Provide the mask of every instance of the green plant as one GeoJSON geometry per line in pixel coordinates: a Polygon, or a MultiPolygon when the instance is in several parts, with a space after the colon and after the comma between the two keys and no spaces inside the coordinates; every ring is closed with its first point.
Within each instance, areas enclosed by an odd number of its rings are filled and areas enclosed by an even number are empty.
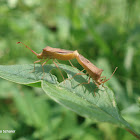
{"type": "MultiPolygon", "coordinates": [[[[13,82],[30,86],[42,88],[47,95],[57,102],[65,106],[80,115],[90,119],[94,121],[95,122],[107,122],[112,123],[118,126],[123,127],[129,132],[135,136],[135,137],[140,138],[139,134],[137,134],[127,122],[121,116],[118,110],[114,95],[114,94],[111,89],[102,87],[100,85],[100,88],[96,94],[98,95],[94,96],[94,92],[95,86],[92,82],[88,85],[84,85],[78,86],[78,84],[83,82],[83,80],[87,79],[87,76],[78,76],[70,81],[66,80],[64,85],[64,82],[58,83],[56,77],[49,72],[53,69],[54,69],[54,65],[47,65],[44,69],[46,74],[43,80],[41,80],[42,76],[42,68],[40,65],[36,65],[35,71],[36,72],[32,73],[29,72],[33,69],[33,65],[20,65],[2,66],[1,64],[0,69],[0,77],[13,82]]],[[[76,69],[69,66],[59,64],[59,67],[65,71],[68,75],[68,77],[71,77],[76,74],[77,70],[76,69]]]]}

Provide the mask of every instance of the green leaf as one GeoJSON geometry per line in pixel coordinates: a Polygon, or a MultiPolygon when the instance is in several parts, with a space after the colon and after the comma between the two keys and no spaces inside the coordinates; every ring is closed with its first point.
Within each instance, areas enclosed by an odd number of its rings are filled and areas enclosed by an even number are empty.
{"type": "MultiPolygon", "coordinates": [[[[35,69],[35,73],[34,71],[33,73],[34,67],[33,65],[17,65],[5,66],[1,65],[0,68],[0,77],[2,78],[16,83],[23,84],[31,86],[41,87],[41,82],[43,75],[43,71],[41,66],[40,65],[36,65],[35,69]]],[[[45,75],[43,80],[45,80],[51,83],[56,83],[57,81],[56,82],[56,77],[50,74],[49,75],[49,71],[54,67],[50,66],[46,68],[45,69],[46,74],[47,72],[47,76],[45,75]]]]}
{"type": "MultiPolygon", "coordinates": [[[[21,84],[32,85],[34,86],[39,83],[46,94],[52,98],[52,99],[79,114],[82,116],[92,119],[93,121],[100,122],[106,122],[113,123],[119,126],[125,126],[129,132],[130,131],[131,131],[136,134],[132,128],[129,125],[121,116],[119,113],[115,99],[115,97],[112,91],[112,90],[107,87],[100,86],[100,89],[96,90],[95,91],[96,88],[92,81],[90,84],[83,84],[79,85],[79,84],[87,81],[88,77],[85,75],[81,76],[80,74],[71,80],[66,80],[60,83],[58,83],[55,76],[50,73],[50,70],[54,69],[55,67],[54,65],[50,65],[44,66],[45,75],[43,79],[41,81],[43,74],[41,65],[36,65],[35,70],[35,72],[29,73],[34,69],[33,65],[16,65],[14,66],[0,66],[0,77],[21,84]],[[96,93],[93,92],[96,91],[96,93]]],[[[68,75],[69,78],[76,74],[78,70],[72,67],[64,65],[58,64],[59,68],[64,70],[68,75]]]]}

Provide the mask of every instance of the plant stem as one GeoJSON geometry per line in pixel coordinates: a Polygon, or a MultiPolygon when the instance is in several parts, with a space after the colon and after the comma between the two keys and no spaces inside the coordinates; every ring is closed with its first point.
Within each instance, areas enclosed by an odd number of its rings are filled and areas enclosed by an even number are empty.
{"type": "Polygon", "coordinates": [[[140,140],[140,136],[129,129],[125,128],[125,130],[126,130],[138,139],[140,140]]]}

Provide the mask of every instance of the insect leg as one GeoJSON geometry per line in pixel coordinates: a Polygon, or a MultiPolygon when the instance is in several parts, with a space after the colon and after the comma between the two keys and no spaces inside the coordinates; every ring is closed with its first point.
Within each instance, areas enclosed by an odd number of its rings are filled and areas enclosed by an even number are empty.
{"type": "Polygon", "coordinates": [[[77,69],[78,68],[74,66],[70,60],[68,60],[71,66],[75,68],[80,72],[82,72],[86,69],[84,69],[81,71],[77,69]]]}
{"type": "Polygon", "coordinates": [[[57,62],[59,61],[55,59],[55,61],[59,64],[61,63],[57,62]]]}
{"type": "MultiPolygon", "coordinates": [[[[83,84],[89,84],[90,82],[90,75],[87,83],[85,82],[82,83],[77,86],[79,86],[83,84]]],[[[85,75],[86,75],[86,74],[85,73],[85,75]]]]}
{"type": "Polygon", "coordinates": [[[58,66],[55,62],[53,58],[53,62],[58,69],[65,83],[65,80],[63,74],[62,75],[61,71],[58,66]]]}
{"type": "Polygon", "coordinates": [[[106,76],[101,76],[100,79],[104,78],[104,80],[106,80],[106,76]]]}
{"type": "MultiPolygon", "coordinates": [[[[74,78],[75,76],[80,75],[88,75],[85,73],[77,73],[69,79],[67,80],[70,80],[74,78]]],[[[86,69],[81,70],[83,71],[79,71],[82,72],[86,69]]]]}
{"type": "Polygon", "coordinates": [[[68,60],[71,66],[75,68],[76,68],[72,63],[70,60],[68,60]]]}
{"type": "Polygon", "coordinates": [[[96,97],[96,90],[99,89],[99,84],[97,83],[93,80],[94,84],[97,86],[94,90],[94,94],[96,97]]]}
{"type": "Polygon", "coordinates": [[[96,85],[99,89],[99,84],[97,83],[93,80],[93,81],[96,85]]]}
{"type": "Polygon", "coordinates": [[[45,74],[43,66],[51,59],[49,59],[47,60],[43,63],[42,63],[43,75],[42,80],[44,78],[45,74]]]}
{"type": "Polygon", "coordinates": [[[35,63],[38,63],[43,61],[45,60],[38,60],[34,62],[34,70],[30,72],[32,73],[33,72],[35,72],[35,63]]]}

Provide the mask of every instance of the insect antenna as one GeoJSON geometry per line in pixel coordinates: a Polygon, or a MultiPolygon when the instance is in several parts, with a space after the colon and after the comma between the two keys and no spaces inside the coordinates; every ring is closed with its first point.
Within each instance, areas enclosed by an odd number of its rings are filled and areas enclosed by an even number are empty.
{"type": "Polygon", "coordinates": [[[17,42],[17,44],[21,43],[22,44],[27,48],[30,50],[37,56],[38,54],[26,45],[25,44],[21,42],[17,42]]]}
{"type": "Polygon", "coordinates": [[[110,77],[111,78],[109,78],[104,81],[101,82],[104,83],[111,79],[118,67],[116,67],[114,71],[110,77]]]}

